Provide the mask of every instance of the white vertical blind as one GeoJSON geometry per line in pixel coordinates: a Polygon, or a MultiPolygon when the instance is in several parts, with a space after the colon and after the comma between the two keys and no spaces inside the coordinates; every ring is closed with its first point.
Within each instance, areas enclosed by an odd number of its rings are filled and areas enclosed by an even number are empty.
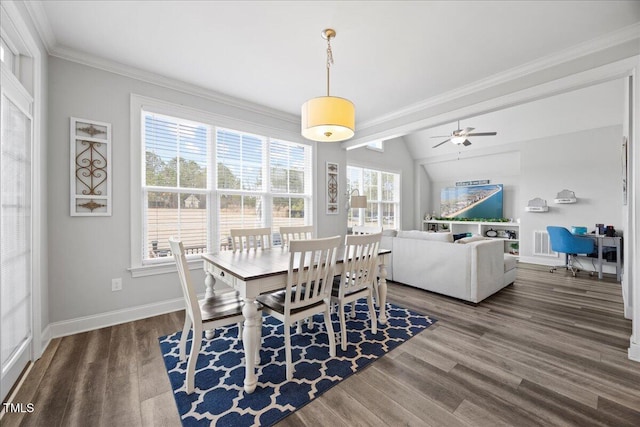
{"type": "Polygon", "coordinates": [[[0,184],[1,188],[0,205],[1,216],[0,225],[1,233],[0,244],[1,332],[0,336],[2,369],[3,375],[15,354],[27,343],[31,336],[31,182],[31,120],[3,93],[1,103],[2,116],[1,121],[2,135],[0,161],[0,184]]]}

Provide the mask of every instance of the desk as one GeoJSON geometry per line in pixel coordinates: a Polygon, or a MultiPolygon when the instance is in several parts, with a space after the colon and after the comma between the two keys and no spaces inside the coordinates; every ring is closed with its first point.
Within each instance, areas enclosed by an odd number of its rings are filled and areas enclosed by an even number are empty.
{"type": "MultiPolygon", "coordinates": [[[[271,249],[243,252],[225,251],[218,253],[203,254],[205,277],[206,297],[213,296],[215,281],[220,280],[235,289],[245,301],[243,309],[244,323],[242,340],[244,346],[246,366],[244,384],[244,388],[247,393],[251,393],[255,390],[257,383],[257,378],[255,374],[255,346],[259,326],[258,312],[254,303],[257,296],[263,293],[272,292],[286,287],[289,262],[289,252],[277,247],[271,249]]],[[[389,261],[390,249],[379,249],[379,280],[378,284],[379,306],[378,322],[386,325],[387,319],[385,309],[387,288],[386,281],[387,274],[386,265],[389,261]]],[[[344,248],[338,250],[335,274],[342,274],[344,248]]],[[[207,331],[207,337],[211,338],[212,334],[207,331]]]]}
{"type": "Polygon", "coordinates": [[[621,237],[619,236],[610,237],[605,235],[589,234],[584,235],[580,235],[580,237],[587,237],[595,240],[598,254],[598,278],[602,280],[603,251],[603,247],[614,247],[616,250],[616,273],[617,281],[620,282],[622,270],[621,261],[622,256],[621,249],[621,237]]]}

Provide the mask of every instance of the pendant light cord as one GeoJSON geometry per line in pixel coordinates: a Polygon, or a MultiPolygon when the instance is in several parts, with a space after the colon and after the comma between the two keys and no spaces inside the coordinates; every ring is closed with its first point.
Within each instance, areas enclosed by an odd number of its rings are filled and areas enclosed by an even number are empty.
{"type": "Polygon", "coordinates": [[[326,64],[327,72],[327,97],[331,96],[330,95],[330,68],[333,63],[334,63],[332,51],[330,43],[331,37],[327,37],[327,60],[326,64]]]}

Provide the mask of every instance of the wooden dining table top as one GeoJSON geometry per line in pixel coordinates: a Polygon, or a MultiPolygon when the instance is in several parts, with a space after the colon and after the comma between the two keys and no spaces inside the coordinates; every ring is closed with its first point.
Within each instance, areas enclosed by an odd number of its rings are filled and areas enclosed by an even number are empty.
{"type": "MultiPolygon", "coordinates": [[[[202,254],[203,260],[244,281],[249,281],[282,274],[287,274],[289,267],[289,251],[280,247],[274,247],[269,249],[250,250],[245,252],[221,251],[217,253],[210,253],[202,254]]],[[[337,251],[336,264],[343,263],[344,253],[344,246],[340,246],[337,251]]],[[[392,250],[386,249],[379,249],[378,254],[380,256],[390,254],[392,250]]]]}

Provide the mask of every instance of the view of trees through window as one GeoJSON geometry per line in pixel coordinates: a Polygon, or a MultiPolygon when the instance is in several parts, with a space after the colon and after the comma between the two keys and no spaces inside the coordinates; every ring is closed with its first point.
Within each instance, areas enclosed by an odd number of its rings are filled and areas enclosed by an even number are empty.
{"type": "Polygon", "coordinates": [[[277,229],[285,225],[304,225],[310,216],[311,192],[311,148],[307,146],[210,126],[150,113],[144,113],[145,174],[143,187],[145,200],[144,223],[145,259],[169,256],[168,239],[172,235],[182,239],[188,254],[210,251],[216,246],[223,250],[229,247],[230,228],[270,226],[275,233],[274,240],[278,242],[277,229]],[[216,177],[210,176],[211,169],[215,169],[216,177]]]}

